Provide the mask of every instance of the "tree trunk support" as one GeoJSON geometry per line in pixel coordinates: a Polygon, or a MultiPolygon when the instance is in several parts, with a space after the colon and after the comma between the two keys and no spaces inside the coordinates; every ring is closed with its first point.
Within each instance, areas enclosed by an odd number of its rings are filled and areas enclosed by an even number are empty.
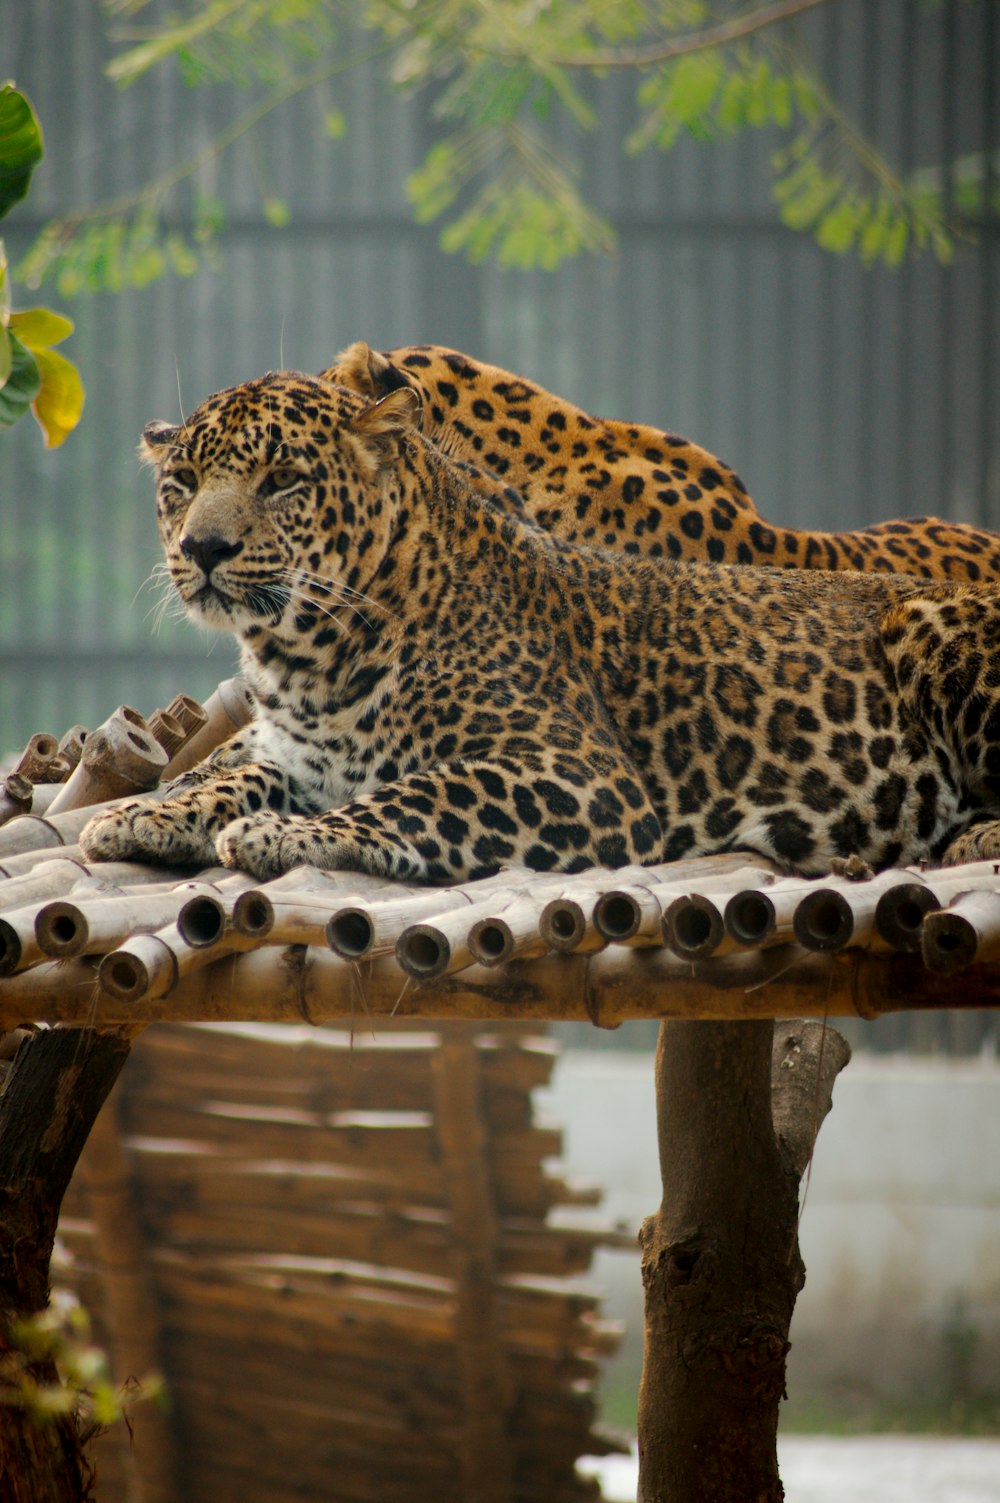
{"type": "Polygon", "coordinates": [[[777,1469],[776,1439],[791,1316],[805,1276],[797,1240],[798,1188],[820,1124],[830,1107],[833,1080],[850,1056],[845,1040],[821,1023],[668,1022],[661,1029],[656,1068],[662,1204],[641,1231],[646,1299],[644,1365],[639,1400],[640,1503],[780,1503],[784,1496],[777,1469]]]}
{"type": "MultiPolygon", "coordinates": [[[[98,1033],[89,1029],[53,1029],[33,1033],[22,1041],[0,1096],[0,1497],[4,1503],[83,1503],[90,1495],[89,1471],[75,1418],[71,1414],[39,1426],[17,1402],[16,1374],[23,1360],[13,1328],[18,1320],[45,1310],[49,1295],[49,1267],[61,1202],[92,1124],[129,1053],[130,1041],[125,1033],[98,1033]]],[[[34,1364],[29,1372],[38,1383],[49,1384],[59,1381],[52,1362],[34,1364]]]]}

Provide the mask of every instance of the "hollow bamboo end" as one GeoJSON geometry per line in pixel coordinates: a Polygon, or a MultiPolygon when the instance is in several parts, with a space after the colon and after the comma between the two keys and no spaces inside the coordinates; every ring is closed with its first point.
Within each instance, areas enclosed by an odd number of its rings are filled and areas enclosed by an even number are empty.
{"type": "Polygon", "coordinates": [[[451,946],[446,936],[433,926],[425,924],[410,925],[400,936],[395,945],[396,958],[401,968],[409,975],[419,980],[432,980],[444,973],[451,959],[451,946]]]}
{"type": "Polygon", "coordinates": [[[850,941],[854,928],[854,918],[847,900],[833,889],[821,889],[806,896],[796,909],[793,918],[793,928],[797,940],[806,949],[822,952],[832,952],[844,948],[850,941]]]}
{"type": "Polygon", "coordinates": [[[924,962],[928,969],[938,975],[950,975],[970,965],[975,959],[979,944],[979,937],[974,926],[961,915],[946,910],[928,913],[921,927],[920,944],[924,962]]]}
{"type": "Polygon", "coordinates": [[[724,927],[732,939],[741,945],[751,947],[760,945],[772,935],[776,925],[776,913],[772,900],[763,893],[751,888],[736,894],[727,902],[723,915],[724,927]]]}
{"type": "Polygon", "coordinates": [[[257,938],[263,938],[270,932],[274,923],[274,913],[273,906],[267,896],[259,891],[252,890],[240,894],[234,905],[231,920],[234,929],[241,934],[257,938]]]}
{"type": "Polygon", "coordinates": [[[573,900],[559,898],[548,903],[542,911],[539,921],[539,931],[547,946],[559,952],[568,953],[580,946],[586,931],[586,920],[581,906],[573,900]]]}
{"type": "Polygon", "coordinates": [[[50,957],[64,959],[84,953],[89,935],[86,920],[77,906],[61,899],[45,904],[38,913],[35,920],[35,936],[40,949],[50,957]]]}
{"type": "Polygon", "coordinates": [[[137,956],[121,951],[116,951],[105,956],[98,969],[99,986],[118,1001],[129,1003],[138,1001],[148,992],[151,982],[150,972],[144,962],[137,956]]]}
{"type": "Polygon", "coordinates": [[[22,946],[21,941],[14,928],[4,920],[0,919],[0,976],[7,976],[13,974],[19,964],[22,952],[22,946]]]}
{"type": "Polygon", "coordinates": [[[373,949],[375,933],[373,921],[365,910],[358,908],[345,908],[334,914],[326,925],[327,940],[331,949],[342,958],[350,960],[362,959],[373,949]]]}
{"type": "Polygon", "coordinates": [[[193,948],[203,948],[218,941],[225,929],[225,913],[221,903],[210,896],[204,895],[190,899],[181,909],[177,919],[177,929],[186,944],[193,948]]]}
{"type": "Polygon", "coordinates": [[[487,967],[496,966],[508,960],[513,953],[515,945],[514,936],[509,926],[501,918],[488,918],[477,921],[469,931],[468,940],[469,950],[477,962],[487,967]]]}
{"type": "Polygon", "coordinates": [[[604,939],[621,942],[630,938],[638,931],[641,920],[641,909],[636,899],[624,891],[612,891],[601,896],[596,903],[593,916],[594,925],[604,939]]]}
{"type": "Polygon", "coordinates": [[[921,932],[926,916],[942,906],[931,889],[921,883],[903,883],[888,889],[877,901],[874,920],[876,931],[884,942],[901,951],[916,952],[921,949],[921,932]]]}
{"type": "Polygon", "coordinates": [[[715,905],[702,895],[689,895],[674,900],[666,910],[663,920],[664,943],[678,956],[685,959],[707,958],[718,948],[725,935],[725,928],[721,914],[715,905]]]}

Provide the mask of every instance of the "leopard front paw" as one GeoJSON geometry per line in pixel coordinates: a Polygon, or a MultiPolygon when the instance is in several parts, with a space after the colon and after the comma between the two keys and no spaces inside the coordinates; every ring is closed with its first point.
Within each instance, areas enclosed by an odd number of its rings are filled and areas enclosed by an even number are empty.
{"type": "Polygon", "coordinates": [[[231,821],[216,838],[215,847],[218,860],[227,867],[247,872],[259,880],[268,880],[308,861],[306,856],[294,855],[287,834],[294,822],[285,816],[267,810],[231,821]]]}
{"type": "Polygon", "coordinates": [[[338,834],[318,826],[314,820],[301,816],[286,816],[269,811],[262,811],[229,822],[216,840],[217,859],[226,866],[247,872],[261,880],[272,879],[300,866],[310,865],[323,869],[363,869],[354,843],[338,834]]]}
{"type": "Polygon", "coordinates": [[[97,814],[85,825],[80,837],[80,845],[85,858],[95,861],[136,860],[168,865],[199,866],[214,864],[215,856],[213,844],[193,810],[174,807],[169,801],[131,800],[97,814]]]}

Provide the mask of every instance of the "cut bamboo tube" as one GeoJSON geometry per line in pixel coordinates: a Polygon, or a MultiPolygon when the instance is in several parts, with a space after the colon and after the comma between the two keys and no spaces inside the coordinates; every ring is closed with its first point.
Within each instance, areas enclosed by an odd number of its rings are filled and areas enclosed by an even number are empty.
{"type": "Polygon", "coordinates": [[[173,757],[187,738],[182,723],[167,710],[158,708],[147,718],[147,728],[164,752],[168,760],[173,757]]]}
{"type": "MultiPolygon", "coordinates": [[[[430,922],[454,909],[466,909],[486,899],[493,901],[500,895],[502,900],[512,892],[522,892],[530,885],[536,892],[544,887],[545,879],[523,869],[505,870],[495,876],[446,888],[425,888],[395,889],[400,895],[397,902],[393,892],[386,893],[386,901],[377,901],[378,893],[357,904],[348,904],[331,915],[327,935],[330,948],[343,958],[354,960],[391,953],[402,935],[409,927],[425,920],[430,922]]],[[[559,877],[557,887],[563,885],[566,878],[559,877]]]]}
{"type": "Polygon", "coordinates": [[[79,725],[75,725],[68,730],[59,741],[59,754],[65,758],[72,772],[82,757],[83,747],[89,733],[86,727],[79,725]]]}
{"type": "Polygon", "coordinates": [[[127,1002],[164,997],[182,980],[197,971],[235,953],[255,948],[261,942],[257,934],[240,932],[227,925],[225,905],[212,892],[189,899],[173,923],[165,925],[154,933],[133,935],[104,956],[98,969],[100,986],[117,1000],[127,1002]]]}
{"type": "Polygon", "coordinates": [[[3,780],[0,795],[0,825],[31,810],[34,790],[31,781],[19,773],[9,773],[3,780]]]}
{"type": "Polygon", "coordinates": [[[422,981],[429,981],[460,970],[473,963],[475,958],[470,946],[470,931],[480,920],[492,920],[498,906],[502,907],[506,898],[514,895],[513,890],[492,893],[486,901],[436,914],[432,921],[412,923],[404,929],[395,945],[395,956],[401,968],[407,975],[422,981]]]}
{"type": "Polygon", "coordinates": [[[122,705],[104,723],[87,736],[79,764],[49,806],[49,815],[90,806],[127,795],[143,794],[157,785],[167,765],[167,755],[151,733],[145,719],[133,707],[122,705]]]}
{"type": "MultiPolygon", "coordinates": [[[[220,894],[208,882],[182,882],[169,889],[150,893],[144,889],[114,897],[98,896],[53,900],[35,912],[34,935],[41,953],[52,958],[70,958],[77,955],[106,953],[115,949],[134,934],[155,932],[172,921],[179,922],[194,900],[204,896],[218,906],[220,894]]],[[[204,920],[196,907],[187,919],[195,931],[204,920]]],[[[191,942],[182,929],[183,937],[191,942]]]]}
{"type": "Polygon", "coordinates": [[[924,918],[921,934],[921,951],[927,968],[938,975],[949,976],[977,962],[984,963],[995,961],[1000,953],[1000,891],[973,891],[959,892],[945,909],[928,913],[924,918]]]}
{"type": "MultiPolygon", "coordinates": [[[[13,858],[37,852],[41,853],[62,846],[75,846],[84,827],[95,814],[124,802],[124,798],[115,798],[103,803],[75,808],[42,816],[27,814],[0,827],[0,872],[6,871],[13,858]]],[[[147,800],[158,800],[164,798],[165,788],[149,789],[140,795],[147,800]]]]}
{"type": "Polygon", "coordinates": [[[39,733],[32,736],[27,743],[13,770],[31,782],[47,780],[47,769],[59,751],[59,744],[55,737],[47,733],[39,733]]]}
{"type": "Polygon", "coordinates": [[[610,890],[598,899],[593,916],[594,927],[610,942],[632,946],[663,944],[662,914],[675,900],[688,896],[695,887],[702,894],[718,891],[730,892],[733,886],[748,883],[767,885],[775,880],[776,868],[767,863],[748,865],[744,853],[734,853],[724,856],[701,858],[646,870],[645,880],[640,884],[610,890]],[[662,880],[665,873],[671,873],[669,881],[662,880]],[[697,879],[692,881],[686,873],[697,879]]]}
{"type": "Polygon", "coordinates": [[[205,721],[184,743],[168,763],[163,774],[164,781],[171,781],[200,762],[213,750],[252,719],[254,707],[252,695],[245,680],[238,676],[221,682],[204,706],[205,721]]]}

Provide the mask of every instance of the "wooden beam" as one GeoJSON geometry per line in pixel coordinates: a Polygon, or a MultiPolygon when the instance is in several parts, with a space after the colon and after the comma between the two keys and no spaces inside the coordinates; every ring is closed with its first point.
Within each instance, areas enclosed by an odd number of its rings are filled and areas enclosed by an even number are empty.
{"type": "Polygon", "coordinates": [[[790,945],[699,961],[683,961],[667,950],[612,946],[594,955],[551,955],[492,968],[478,966],[424,985],[405,977],[391,957],[360,965],[318,948],[263,949],[228,957],[190,975],[163,996],[126,1004],[100,989],[96,966],[89,960],[46,963],[0,982],[0,1028],[11,1029],[26,1021],[64,1022],[103,1029],[165,1021],[321,1023],[335,1019],[388,1017],[587,1021],[610,1029],[631,1018],[735,1020],[790,1017],[858,1016],[869,1020],[901,1010],[993,1008],[1000,1006],[1000,966],[977,964],[962,972],[960,980],[929,972],[918,955],[849,950],[826,954],[790,945]]]}

